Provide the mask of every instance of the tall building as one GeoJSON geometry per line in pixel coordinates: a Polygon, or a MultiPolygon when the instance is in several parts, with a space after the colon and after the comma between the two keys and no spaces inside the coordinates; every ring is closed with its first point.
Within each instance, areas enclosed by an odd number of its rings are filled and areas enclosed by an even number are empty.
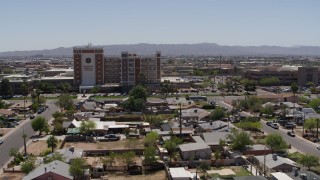
{"type": "Polygon", "coordinates": [[[153,85],[156,84],[160,84],[161,78],[161,63],[160,65],[161,53],[156,51],[155,56],[141,57],[134,53],[130,53],[126,51],[122,52],[120,57],[104,57],[104,52],[103,48],[87,46],[88,47],[74,47],[73,51],[74,63],[74,84],[81,87],[79,89],[85,89],[97,85],[114,84],[118,84],[123,87],[130,87],[135,85],[139,83],[149,84],[153,85]]]}
{"type": "Polygon", "coordinates": [[[104,52],[103,48],[87,46],[88,47],[74,47],[73,49],[74,67],[74,83],[75,85],[84,86],[91,86],[100,85],[104,84],[104,52]]]}

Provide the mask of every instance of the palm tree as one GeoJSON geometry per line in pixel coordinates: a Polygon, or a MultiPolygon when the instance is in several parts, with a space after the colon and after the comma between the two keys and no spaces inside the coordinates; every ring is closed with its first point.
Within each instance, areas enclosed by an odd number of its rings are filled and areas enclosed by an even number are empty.
{"type": "Polygon", "coordinates": [[[54,148],[58,147],[57,146],[58,141],[54,136],[50,136],[47,140],[48,149],[49,148],[53,149],[52,150],[52,154],[54,152],[54,148]]]}
{"type": "Polygon", "coordinates": [[[26,140],[27,136],[24,132],[22,136],[24,143],[24,155],[27,155],[27,151],[26,140]]]}
{"type": "Polygon", "coordinates": [[[28,85],[26,79],[23,79],[23,84],[21,85],[21,89],[24,96],[24,118],[26,118],[26,108],[25,110],[26,106],[25,108],[26,97],[28,94],[28,85]]]}

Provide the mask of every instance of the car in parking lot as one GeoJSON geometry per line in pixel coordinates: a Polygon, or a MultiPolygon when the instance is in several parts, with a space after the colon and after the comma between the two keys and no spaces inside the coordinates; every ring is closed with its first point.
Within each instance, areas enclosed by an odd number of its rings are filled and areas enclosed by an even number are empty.
{"type": "Polygon", "coordinates": [[[120,140],[120,136],[113,134],[106,134],[104,137],[110,141],[116,141],[120,140]]]}
{"type": "Polygon", "coordinates": [[[272,123],[270,126],[275,129],[279,129],[279,125],[276,123],[272,123]]]}
{"type": "Polygon", "coordinates": [[[287,134],[288,135],[292,137],[295,137],[295,133],[291,131],[288,131],[287,134]]]}

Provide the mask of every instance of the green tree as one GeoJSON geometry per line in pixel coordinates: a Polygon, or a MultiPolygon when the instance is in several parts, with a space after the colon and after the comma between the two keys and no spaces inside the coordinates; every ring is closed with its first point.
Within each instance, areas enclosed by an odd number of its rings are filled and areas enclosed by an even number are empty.
{"type": "Polygon", "coordinates": [[[268,148],[269,147],[273,152],[277,152],[282,151],[287,149],[287,146],[285,141],[281,135],[277,133],[273,133],[268,135],[267,136],[265,142],[268,148]]]}
{"type": "Polygon", "coordinates": [[[90,91],[90,93],[95,94],[99,93],[100,91],[100,90],[99,86],[94,86],[90,91]]]}
{"type": "Polygon", "coordinates": [[[112,166],[115,161],[115,160],[119,155],[113,152],[110,152],[110,154],[104,158],[102,159],[104,160],[102,160],[104,164],[111,166],[112,166]]]}
{"type": "Polygon", "coordinates": [[[24,133],[23,132],[22,139],[23,137],[24,149],[24,154],[27,155],[27,148],[26,141],[27,135],[24,133]]]}
{"type": "Polygon", "coordinates": [[[193,71],[193,75],[196,76],[204,76],[205,75],[204,72],[198,69],[194,69],[193,71]]]}
{"type": "Polygon", "coordinates": [[[304,128],[308,129],[310,132],[313,132],[313,129],[317,127],[317,123],[316,118],[311,118],[307,119],[304,123],[304,128]]]}
{"type": "Polygon", "coordinates": [[[319,157],[308,154],[305,155],[303,153],[298,161],[300,164],[308,168],[309,172],[311,168],[311,167],[315,167],[320,165],[319,162],[319,157]]]}
{"type": "Polygon", "coordinates": [[[43,131],[46,131],[49,127],[49,126],[46,119],[44,117],[40,116],[36,117],[32,122],[31,125],[34,131],[39,131],[39,135],[41,135],[43,131]]]}
{"type": "Polygon", "coordinates": [[[163,121],[163,120],[160,116],[149,114],[144,114],[143,117],[145,122],[148,122],[150,124],[151,128],[156,127],[158,127],[163,121]]]}
{"type": "Polygon", "coordinates": [[[147,90],[147,89],[140,85],[136,86],[130,90],[129,95],[129,96],[134,98],[135,99],[144,99],[142,100],[146,101],[148,95],[147,90]]]}
{"type": "Polygon", "coordinates": [[[61,94],[59,97],[58,101],[56,103],[57,106],[65,110],[70,111],[74,110],[75,108],[72,98],[70,95],[71,94],[67,94],[68,93],[64,94],[61,94]]]}
{"type": "Polygon", "coordinates": [[[94,121],[90,121],[91,120],[87,121],[82,121],[80,125],[80,132],[85,134],[87,135],[96,127],[96,123],[94,121]]]}
{"type": "Polygon", "coordinates": [[[146,147],[151,146],[155,146],[157,141],[158,139],[159,141],[159,134],[157,132],[153,131],[151,132],[150,132],[146,135],[145,140],[145,145],[146,147]]]}
{"type": "Polygon", "coordinates": [[[55,152],[49,155],[44,157],[44,163],[46,164],[51,162],[57,160],[64,162],[65,162],[65,159],[63,155],[58,152],[55,152]]]}
{"type": "Polygon", "coordinates": [[[1,91],[1,95],[7,97],[11,97],[13,94],[13,92],[11,84],[9,80],[7,79],[2,79],[1,84],[1,89],[0,89],[1,91]]]}
{"type": "Polygon", "coordinates": [[[291,86],[291,90],[294,95],[294,103],[296,103],[296,93],[298,92],[299,88],[297,84],[296,83],[292,83],[291,86]]]}
{"type": "Polygon", "coordinates": [[[156,157],[155,159],[156,153],[156,148],[153,146],[149,146],[145,148],[144,153],[144,163],[147,164],[152,164],[156,162],[156,157]]]}
{"type": "Polygon", "coordinates": [[[21,164],[21,170],[22,172],[27,174],[30,173],[34,168],[35,170],[36,165],[35,167],[36,158],[34,157],[29,156],[27,160],[21,164]]]}
{"type": "Polygon", "coordinates": [[[244,150],[247,145],[252,145],[253,143],[254,142],[250,139],[250,135],[247,133],[242,131],[240,132],[237,130],[233,128],[231,131],[231,133],[227,135],[227,140],[228,138],[231,142],[231,148],[235,150],[244,150]]]}
{"type": "Polygon", "coordinates": [[[267,86],[278,85],[280,82],[279,78],[275,77],[265,77],[267,78],[262,78],[259,82],[260,85],[263,86],[267,86]]]}
{"type": "Polygon", "coordinates": [[[225,109],[220,108],[222,107],[218,107],[211,113],[210,118],[210,119],[215,120],[220,120],[226,116],[226,114],[224,110],[225,109]]]}
{"type": "Polygon", "coordinates": [[[198,165],[198,169],[202,171],[204,175],[204,179],[206,179],[207,175],[207,170],[210,170],[211,168],[210,164],[209,164],[205,162],[201,162],[199,166],[198,165]]]}
{"type": "Polygon", "coordinates": [[[161,93],[165,94],[165,98],[167,98],[168,94],[169,93],[176,92],[176,89],[173,85],[169,80],[165,80],[162,84],[161,82],[161,90],[160,88],[161,93]]]}
{"type": "Polygon", "coordinates": [[[74,175],[74,179],[77,179],[84,176],[86,165],[87,165],[85,160],[82,158],[76,158],[72,160],[70,165],[69,168],[69,172],[73,177],[74,175]]]}
{"type": "Polygon", "coordinates": [[[267,105],[267,106],[261,109],[260,113],[263,114],[269,115],[273,115],[274,111],[274,110],[273,106],[269,105],[267,105]]]}
{"type": "Polygon", "coordinates": [[[248,92],[249,91],[256,91],[256,87],[257,85],[255,81],[254,80],[244,79],[239,82],[244,86],[244,90],[248,92]]]}
{"type": "Polygon", "coordinates": [[[318,109],[318,108],[320,105],[320,98],[315,98],[317,99],[313,99],[308,103],[308,107],[310,107],[314,109],[318,109]]]}
{"type": "Polygon", "coordinates": [[[170,157],[170,161],[171,163],[171,158],[174,156],[177,151],[177,146],[183,142],[182,139],[179,138],[175,136],[171,136],[171,138],[169,140],[165,141],[164,146],[164,148],[166,148],[170,157]]]}
{"type": "Polygon", "coordinates": [[[134,161],[135,156],[136,156],[135,152],[131,151],[127,152],[126,152],[122,154],[121,153],[121,158],[124,163],[128,166],[132,164],[134,161]]]}
{"type": "Polygon", "coordinates": [[[55,148],[57,147],[58,141],[54,136],[50,136],[47,140],[47,142],[46,140],[48,148],[51,148],[53,154],[55,148]]]}

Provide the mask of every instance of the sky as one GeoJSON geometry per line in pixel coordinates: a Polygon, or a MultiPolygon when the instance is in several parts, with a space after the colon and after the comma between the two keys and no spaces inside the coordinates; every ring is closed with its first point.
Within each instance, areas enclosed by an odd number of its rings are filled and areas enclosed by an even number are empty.
{"type": "Polygon", "coordinates": [[[215,43],[222,45],[258,46],[262,45],[293,46],[305,45],[310,46],[320,46],[320,0],[315,0],[0,0],[0,52],[22,50],[36,50],[85,45],[90,42],[95,45],[130,44],[141,43],[170,44],[215,43]]]}

